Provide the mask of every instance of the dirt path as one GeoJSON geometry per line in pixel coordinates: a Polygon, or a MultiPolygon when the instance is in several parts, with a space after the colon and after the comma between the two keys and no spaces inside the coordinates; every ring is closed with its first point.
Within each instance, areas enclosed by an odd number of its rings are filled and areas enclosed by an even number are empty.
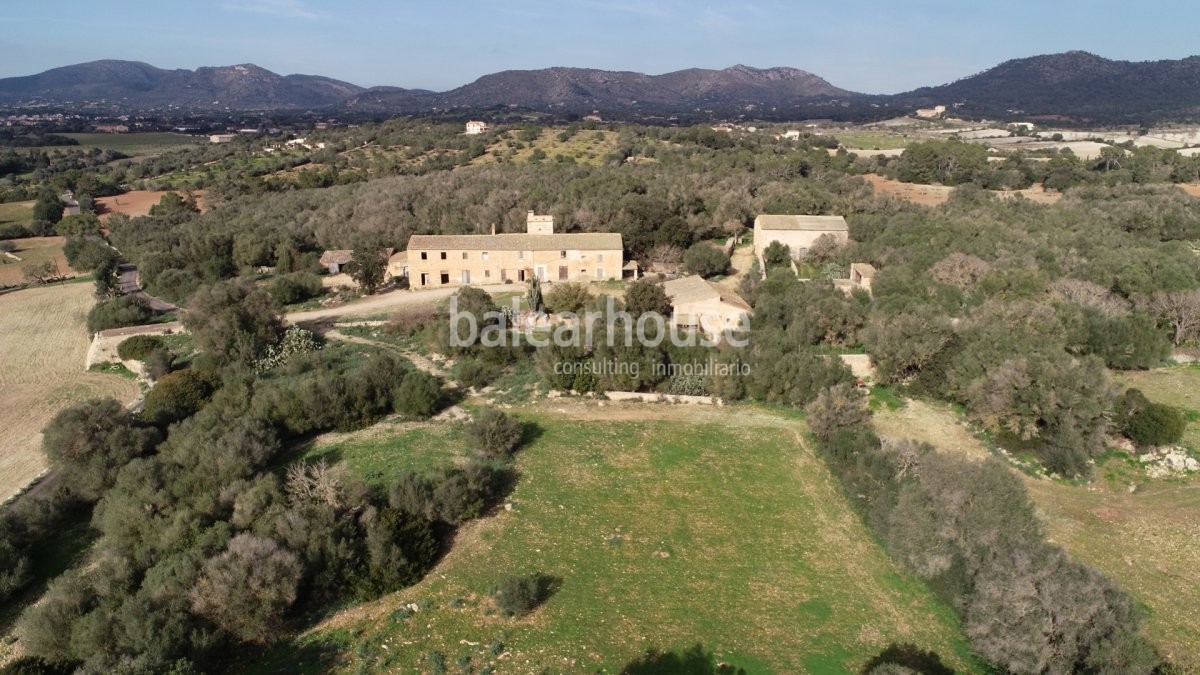
{"type": "MultiPolygon", "coordinates": [[[[449,297],[460,288],[453,286],[444,288],[411,291],[395,290],[334,307],[292,313],[285,316],[285,322],[293,324],[331,320],[351,316],[364,316],[386,314],[404,308],[430,306],[449,297]]],[[[491,285],[477,287],[491,293],[522,290],[522,285],[491,285]]]]}
{"type": "Polygon", "coordinates": [[[755,260],[754,251],[753,246],[740,246],[735,248],[731,257],[731,266],[734,272],[716,283],[723,287],[736,292],[742,280],[750,270],[755,260]]]}
{"type": "Polygon", "coordinates": [[[324,336],[328,338],[345,342],[376,347],[391,351],[401,356],[409,361],[417,368],[440,378],[447,378],[446,371],[429,359],[418,353],[403,349],[395,345],[362,337],[347,335],[335,329],[325,331],[324,336]]]}

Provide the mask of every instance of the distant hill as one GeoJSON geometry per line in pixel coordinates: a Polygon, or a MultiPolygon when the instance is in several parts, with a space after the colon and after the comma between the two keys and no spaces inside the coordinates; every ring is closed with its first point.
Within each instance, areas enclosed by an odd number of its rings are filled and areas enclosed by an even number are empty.
{"type": "Polygon", "coordinates": [[[783,67],[760,69],[739,65],[719,70],[689,69],[659,75],[567,67],[497,72],[445,93],[394,87],[363,88],[346,82],[312,75],[281,76],[251,64],[169,71],[138,62],[107,60],[57,68],[37,75],[0,79],[0,106],[39,102],[79,107],[96,102],[133,110],[171,106],[195,110],[322,110],[370,115],[445,113],[467,116],[481,111],[511,108],[576,113],[598,110],[619,117],[623,112],[689,115],[691,119],[739,114],[766,119],[821,117],[855,120],[877,119],[940,104],[951,106],[960,114],[1002,118],[1062,117],[1084,122],[1150,122],[1163,119],[1200,119],[1200,56],[1152,62],[1115,61],[1077,51],[1011,60],[976,75],[950,83],[890,96],[861,94],[844,90],[807,71],[783,67]]]}
{"type": "Polygon", "coordinates": [[[136,109],[170,105],[187,108],[259,110],[325,107],[342,101],[362,91],[362,87],[330,78],[307,75],[281,76],[252,64],[217,67],[204,67],[194,70],[165,70],[140,62],[113,60],[103,60],[57,68],[35,75],[0,79],[0,104],[36,101],[61,104],[78,104],[101,101],[136,109]]]}
{"type": "Polygon", "coordinates": [[[1010,60],[979,74],[945,85],[925,88],[891,97],[893,105],[923,106],[958,103],[961,112],[1006,117],[1066,116],[1076,118],[1094,118],[1117,121],[1123,118],[1155,118],[1194,114],[1200,111],[1200,55],[1177,60],[1135,62],[1110,60],[1082,50],[1010,60]]]}
{"type": "Polygon", "coordinates": [[[445,93],[433,93],[413,90],[384,91],[373,89],[348,99],[346,106],[359,109],[388,108],[406,112],[427,110],[482,109],[509,106],[531,109],[554,109],[581,111],[638,108],[661,110],[689,110],[696,107],[712,106],[725,108],[749,105],[790,105],[818,98],[834,98],[856,96],[808,72],[792,68],[759,69],[738,65],[721,70],[689,69],[656,76],[633,72],[559,67],[537,70],[512,70],[486,75],[471,83],[445,93]]]}

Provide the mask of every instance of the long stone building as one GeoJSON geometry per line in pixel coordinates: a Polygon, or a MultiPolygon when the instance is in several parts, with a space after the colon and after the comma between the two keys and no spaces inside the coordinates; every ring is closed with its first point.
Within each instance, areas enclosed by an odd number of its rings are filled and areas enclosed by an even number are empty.
{"type": "Polygon", "coordinates": [[[796,259],[800,259],[820,236],[829,235],[842,244],[848,241],[848,226],[843,216],[787,215],[771,215],[763,214],[756,217],[754,225],[754,244],[756,257],[761,259],[767,246],[776,241],[788,246],[792,257],[796,259]]]}
{"type": "Polygon", "coordinates": [[[622,236],[618,233],[553,233],[553,217],[536,215],[530,212],[525,233],[474,235],[413,235],[408,242],[406,259],[410,288],[422,288],[474,284],[519,283],[535,276],[544,281],[591,281],[620,279],[624,265],[622,236]]]}

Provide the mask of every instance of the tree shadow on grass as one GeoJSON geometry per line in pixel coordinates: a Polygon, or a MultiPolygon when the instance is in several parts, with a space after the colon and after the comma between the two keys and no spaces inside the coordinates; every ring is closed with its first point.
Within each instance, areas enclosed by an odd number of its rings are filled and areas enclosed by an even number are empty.
{"type": "Polygon", "coordinates": [[[718,662],[712,652],[706,652],[701,644],[697,644],[685,650],[674,652],[664,652],[652,647],[640,658],[626,665],[621,671],[622,675],[747,675],[745,670],[729,664],[718,662]]]}
{"type": "Polygon", "coordinates": [[[955,675],[955,670],[945,665],[938,654],[930,650],[923,650],[911,643],[899,644],[893,643],[869,661],[863,668],[862,673],[869,674],[884,666],[890,665],[899,666],[923,675],[955,675]]]}

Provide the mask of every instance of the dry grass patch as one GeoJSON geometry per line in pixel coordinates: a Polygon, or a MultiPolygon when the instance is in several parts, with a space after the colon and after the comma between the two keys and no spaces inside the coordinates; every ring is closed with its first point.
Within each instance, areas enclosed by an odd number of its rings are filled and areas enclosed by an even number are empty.
{"type": "Polygon", "coordinates": [[[39,264],[49,260],[54,260],[63,274],[72,274],[76,273],[67,263],[62,249],[66,238],[57,236],[16,239],[11,240],[18,248],[12,253],[20,258],[20,262],[4,255],[0,255],[0,286],[21,284],[27,281],[24,272],[26,266],[39,264]]]}
{"type": "MultiPolygon", "coordinates": [[[[156,190],[158,191],[132,191],[119,195],[107,197],[100,197],[95,200],[100,220],[105,221],[112,213],[123,213],[131,217],[147,216],[151,208],[159,203],[163,196],[169,192],[176,192],[183,196],[184,192],[176,191],[156,190]]],[[[203,190],[191,191],[196,198],[197,205],[202,211],[206,209],[203,190]]]]}
{"type": "Polygon", "coordinates": [[[0,445],[0,499],[11,496],[48,466],[41,450],[41,431],[55,413],[73,403],[87,398],[110,396],[127,403],[137,395],[138,389],[134,382],[109,374],[84,372],[83,368],[89,343],[85,325],[86,315],[94,302],[92,285],[83,283],[34,288],[0,296],[0,420],[4,420],[0,445]]]}

